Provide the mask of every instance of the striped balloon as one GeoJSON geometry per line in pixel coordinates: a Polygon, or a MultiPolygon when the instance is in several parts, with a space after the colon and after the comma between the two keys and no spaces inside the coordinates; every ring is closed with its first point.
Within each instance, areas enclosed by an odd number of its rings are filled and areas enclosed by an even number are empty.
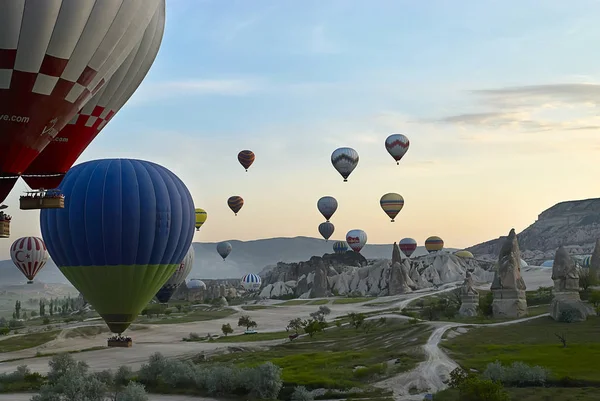
{"type": "Polygon", "coordinates": [[[348,246],[346,242],[344,241],[336,241],[333,245],[333,249],[334,253],[339,254],[343,254],[347,252],[348,250],[348,246]]]}
{"type": "Polygon", "coordinates": [[[436,236],[430,236],[425,242],[425,246],[427,251],[430,253],[442,250],[444,246],[444,242],[440,237],[436,236]]]}
{"type": "Polygon", "coordinates": [[[581,264],[582,267],[588,268],[591,266],[591,262],[592,256],[590,255],[583,257],[581,264]]]}
{"type": "Polygon", "coordinates": [[[161,303],[167,303],[178,288],[185,280],[193,268],[195,253],[194,247],[192,245],[177,269],[165,284],[161,288],[156,295],[157,300],[161,303]]]}
{"type": "Polygon", "coordinates": [[[243,288],[250,292],[253,291],[257,291],[261,286],[262,281],[260,277],[256,274],[252,273],[250,273],[243,276],[241,282],[243,288]]]}
{"type": "Polygon", "coordinates": [[[237,213],[240,211],[244,204],[244,201],[242,197],[238,196],[231,196],[228,200],[227,202],[229,207],[234,213],[237,217],[237,213]]]}
{"type": "Polygon", "coordinates": [[[405,155],[409,148],[410,143],[408,139],[405,135],[401,134],[392,134],[386,139],[385,144],[386,149],[391,156],[396,160],[397,166],[404,155],[405,155]]]}
{"type": "Polygon", "coordinates": [[[354,169],[356,168],[359,161],[359,156],[356,150],[346,147],[342,147],[344,148],[339,148],[334,151],[331,156],[331,162],[333,166],[342,176],[344,178],[344,182],[347,182],[347,179],[354,169]]]}
{"type": "Polygon", "coordinates": [[[195,225],[196,231],[200,231],[199,230],[207,220],[207,213],[204,209],[200,208],[196,208],[195,211],[195,225]]]}
{"type": "Polygon", "coordinates": [[[399,247],[402,252],[408,257],[410,257],[416,249],[417,247],[417,241],[412,238],[403,238],[399,243],[399,247]]]}
{"type": "Polygon", "coordinates": [[[247,173],[248,169],[253,163],[255,159],[255,155],[252,151],[248,150],[243,150],[238,153],[238,161],[245,169],[247,173]]]}
{"type": "Polygon", "coordinates": [[[326,241],[330,238],[333,233],[334,233],[335,229],[334,225],[330,222],[324,222],[319,225],[318,230],[319,232],[323,237],[326,241]]]}
{"type": "Polygon", "coordinates": [[[380,205],[384,212],[391,218],[391,222],[395,221],[394,219],[402,209],[404,205],[404,198],[400,194],[394,193],[387,193],[381,197],[380,201],[380,205]]]}
{"type": "Polygon", "coordinates": [[[16,240],[12,245],[10,250],[11,258],[14,263],[17,267],[25,276],[29,280],[28,284],[33,283],[33,280],[36,275],[45,265],[48,259],[48,253],[44,242],[41,238],[35,237],[23,237],[16,240]]]}

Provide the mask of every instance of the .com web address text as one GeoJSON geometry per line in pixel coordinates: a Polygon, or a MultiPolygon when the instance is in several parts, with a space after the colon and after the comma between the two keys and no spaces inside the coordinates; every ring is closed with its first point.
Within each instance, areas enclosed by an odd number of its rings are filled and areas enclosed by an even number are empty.
{"type": "Polygon", "coordinates": [[[10,115],[4,114],[0,114],[0,121],[7,121],[19,123],[28,123],[30,119],[30,118],[26,116],[10,115]]]}

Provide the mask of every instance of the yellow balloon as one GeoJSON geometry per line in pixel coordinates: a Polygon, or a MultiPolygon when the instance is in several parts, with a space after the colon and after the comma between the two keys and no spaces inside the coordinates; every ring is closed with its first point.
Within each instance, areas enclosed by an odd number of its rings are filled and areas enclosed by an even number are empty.
{"type": "Polygon", "coordinates": [[[199,208],[195,208],[195,225],[196,231],[199,231],[200,227],[204,224],[207,219],[207,212],[203,209],[199,208]]]}
{"type": "Polygon", "coordinates": [[[455,255],[459,257],[466,258],[473,258],[474,256],[472,253],[466,250],[461,250],[456,252],[455,251],[455,255]]]}
{"type": "Polygon", "coordinates": [[[394,193],[387,193],[381,197],[380,201],[380,205],[383,210],[390,218],[393,223],[395,218],[402,209],[404,205],[404,198],[400,194],[394,193]]]}

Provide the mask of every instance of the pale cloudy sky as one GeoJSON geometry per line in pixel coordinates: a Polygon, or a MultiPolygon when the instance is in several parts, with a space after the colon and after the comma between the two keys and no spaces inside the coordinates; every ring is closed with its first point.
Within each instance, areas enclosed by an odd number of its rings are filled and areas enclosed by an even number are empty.
{"type": "MultiPolygon", "coordinates": [[[[331,220],[337,227],[332,239],[344,238],[348,229],[363,228],[372,243],[391,243],[409,235],[421,243],[430,235],[440,235],[450,247],[463,247],[528,227],[541,211],[560,201],[599,196],[600,118],[597,105],[600,101],[599,0],[516,0],[494,1],[466,0],[251,0],[167,0],[167,24],[162,46],[155,63],[141,87],[78,161],[111,157],[142,158],[165,165],[181,177],[192,192],[197,207],[205,207],[210,217],[194,241],[209,241],[303,235],[319,237],[317,226],[324,220],[315,207],[320,196],[334,195],[341,206],[331,220]],[[331,151],[340,146],[354,147],[360,155],[360,163],[346,184],[330,164],[331,151]],[[406,134],[411,141],[411,148],[398,167],[383,147],[385,138],[394,131],[406,134]],[[380,195],[395,191],[405,196],[405,208],[393,224],[379,207],[380,195]],[[236,160],[240,149],[252,149],[258,158],[247,174],[236,160]],[[226,199],[239,194],[247,202],[237,217],[227,208],[226,199]]],[[[18,210],[18,195],[26,186],[21,181],[7,200],[13,219],[13,237],[39,234],[39,212],[18,210]]]]}

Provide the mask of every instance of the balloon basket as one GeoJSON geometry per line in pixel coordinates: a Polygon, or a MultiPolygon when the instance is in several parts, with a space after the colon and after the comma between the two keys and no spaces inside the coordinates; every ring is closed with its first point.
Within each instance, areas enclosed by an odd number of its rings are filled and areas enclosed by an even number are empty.
{"type": "Polygon", "coordinates": [[[28,193],[20,198],[20,209],[23,210],[48,209],[64,208],[64,196],[59,193],[61,192],[54,192],[48,191],[44,193],[42,192],[34,192],[28,193]]]}
{"type": "Polygon", "coordinates": [[[0,220],[0,238],[9,238],[10,236],[10,220],[0,220]]]}
{"type": "Polygon", "coordinates": [[[125,340],[127,341],[121,340],[109,339],[107,342],[108,347],[116,347],[127,348],[132,347],[132,341],[131,339],[125,340]]]}
{"type": "Polygon", "coordinates": [[[28,283],[26,284],[33,284],[33,281],[31,280],[26,282],[28,283]]]}

